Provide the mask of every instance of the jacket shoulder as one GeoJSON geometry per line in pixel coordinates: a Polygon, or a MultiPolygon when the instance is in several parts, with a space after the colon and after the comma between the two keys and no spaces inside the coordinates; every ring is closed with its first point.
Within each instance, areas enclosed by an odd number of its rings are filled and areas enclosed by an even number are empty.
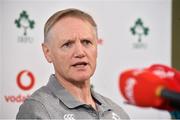
{"type": "Polygon", "coordinates": [[[34,92],[30,97],[25,100],[23,104],[19,107],[19,109],[18,113],[16,117],[18,119],[35,119],[50,118],[50,116],[47,109],[47,104],[49,104],[50,103],[49,98],[50,100],[53,96],[54,97],[50,90],[45,86],[42,87],[34,92]]]}

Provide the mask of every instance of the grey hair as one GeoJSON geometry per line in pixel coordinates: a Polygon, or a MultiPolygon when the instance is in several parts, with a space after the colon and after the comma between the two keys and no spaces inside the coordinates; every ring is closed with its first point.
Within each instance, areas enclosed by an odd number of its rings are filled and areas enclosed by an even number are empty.
{"type": "Polygon", "coordinates": [[[95,28],[96,33],[97,35],[97,26],[93,18],[89,14],[82,11],[78,9],[72,8],[68,8],[70,9],[65,9],[57,12],[52,15],[47,21],[45,24],[44,29],[44,42],[46,42],[48,38],[48,34],[50,30],[53,26],[56,23],[61,19],[65,17],[74,17],[84,20],[88,22],[95,28]]]}

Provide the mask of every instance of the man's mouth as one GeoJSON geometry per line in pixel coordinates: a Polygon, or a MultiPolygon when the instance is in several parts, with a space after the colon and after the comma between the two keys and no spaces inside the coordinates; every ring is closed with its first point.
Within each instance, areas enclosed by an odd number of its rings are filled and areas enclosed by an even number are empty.
{"type": "Polygon", "coordinates": [[[72,65],[74,67],[81,68],[85,67],[88,63],[86,62],[78,62],[72,65]]]}

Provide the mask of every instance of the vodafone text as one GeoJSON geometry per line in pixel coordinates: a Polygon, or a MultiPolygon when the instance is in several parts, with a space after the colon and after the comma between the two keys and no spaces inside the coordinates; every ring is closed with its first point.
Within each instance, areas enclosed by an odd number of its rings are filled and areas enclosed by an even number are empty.
{"type": "Polygon", "coordinates": [[[24,102],[24,100],[28,98],[30,95],[28,94],[29,95],[24,95],[18,94],[20,95],[15,96],[17,95],[12,95],[4,96],[5,101],[8,103],[19,103],[24,102]]]}

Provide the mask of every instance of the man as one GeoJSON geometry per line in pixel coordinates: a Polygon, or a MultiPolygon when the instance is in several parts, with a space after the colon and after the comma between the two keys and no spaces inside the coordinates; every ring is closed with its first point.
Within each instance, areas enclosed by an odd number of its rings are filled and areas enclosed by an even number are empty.
{"type": "Polygon", "coordinates": [[[90,89],[90,78],[94,73],[96,67],[97,49],[97,29],[96,24],[92,17],[86,13],[77,9],[66,9],[56,13],[50,17],[45,25],[44,32],[44,42],[42,46],[44,54],[48,62],[53,64],[55,72],[56,73],[50,76],[48,84],[38,90],[21,105],[19,111],[17,115],[17,119],[63,119],[67,120],[84,119],[112,119],[116,120],[121,119],[129,119],[128,115],[124,111],[124,110],[107,98],[102,96],[90,89]]]}

